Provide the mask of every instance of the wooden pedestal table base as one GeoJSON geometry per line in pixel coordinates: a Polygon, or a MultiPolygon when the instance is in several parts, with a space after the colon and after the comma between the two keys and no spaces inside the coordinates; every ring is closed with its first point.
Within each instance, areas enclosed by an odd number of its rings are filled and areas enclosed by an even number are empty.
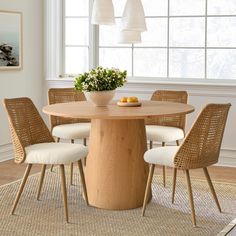
{"type": "MultiPolygon", "coordinates": [[[[148,166],[144,161],[143,155],[147,148],[146,141],[146,137],[144,121],[143,119],[129,120],[124,120],[92,119],[92,124],[90,138],[89,154],[87,158],[86,167],[86,181],[89,204],[99,208],[114,210],[120,210],[137,208],[142,206],[148,174],[148,166]]],[[[151,200],[151,192],[149,197],[151,200]]]]}

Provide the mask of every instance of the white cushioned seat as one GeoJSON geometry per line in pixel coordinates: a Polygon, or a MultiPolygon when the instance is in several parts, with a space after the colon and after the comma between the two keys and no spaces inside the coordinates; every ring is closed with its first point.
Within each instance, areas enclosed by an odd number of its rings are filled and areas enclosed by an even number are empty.
{"type": "Polygon", "coordinates": [[[147,140],[163,142],[170,142],[183,139],[184,137],[184,132],[183,130],[179,128],[166,126],[150,125],[146,125],[146,130],[147,140]]]}
{"type": "Polygon", "coordinates": [[[144,160],[149,163],[152,164],[158,164],[160,165],[174,167],[174,158],[179,148],[178,146],[166,146],[164,147],[160,147],[151,149],[145,152],[144,156],[144,160]]]}
{"type": "Polygon", "coordinates": [[[52,135],[59,138],[64,139],[79,139],[88,138],[90,133],[91,123],[74,123],[72,124],[66,124],[55,126],[52,131],[52,135]]]}
{"type": "Polygon", "coordinates": [[[25,148],[26,154],[26,158],[25,163],[38,164],[69,164],[73,162],[77,161],[87,156],[88,152],[88,148],[83,145],[79,144],[61,143],[55,143],[51,142],[53,143],[42,143],[31,145],[25,148]]]}

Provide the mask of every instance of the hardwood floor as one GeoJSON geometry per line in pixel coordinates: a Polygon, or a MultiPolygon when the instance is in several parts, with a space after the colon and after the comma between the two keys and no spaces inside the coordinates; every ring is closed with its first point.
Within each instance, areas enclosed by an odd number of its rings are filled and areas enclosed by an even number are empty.
{"type": "MultiPolygon", "coordinates": [[[[26,164],[15,164],[13,159],[8,161],[0,162],[0,185],[3,185],[17,180],[22,178],[26,168],[26,164]]],[[[30,173],[31,175],[41,171],[41,165],[33,165],[33,166],[30,173]]]]}
{"type": "MultiPolygon", "coordinates": [[[[208,167],[208,169],[210,176],[213,181],[217,181],[221,182],[232,183],[236,184],[236,168],[231,167],[227,167],[211,166],[212,167],[208,167]]],[[[190,177],[193,178],[204,179],[205,181],[205,176],[203,170],[204,169],[195,169],[189,171],[190,173],[190,177]]],[[[171,175],[171,177],[173,173],[173,169],[171,168],[166,168],[166,175],[171,175]]],[[[184,171],[180,170],[178,170],[177,173],[177,179],[179,175],[180,176],[184,176],[185,178],[185,174],[184,171]]],[[[161,174],[162,176],[162,168],[156,167],[155,174],[161,174]]]]}
{"type": "MultiPolygon", "coordinates": [[[[10,161],[0,162],[0,185],[2,185],[21,179],[24,173],[26,166],[25,164],[20,164],[22,165],[15,164],[13,160],[8,160],[10,161]]],[[[213,167],[209,167],[209,173],[213,181],[218,181],[236,184],[236,168],[211,166],[213,167]]],[[[191,169],[190,174],[192,178],[196,178],[205,179],[204,175],[203,170],[199,169],[196,170],[192,170],[191,169]]],[[[41,166],[39,165],[33,165],[31,172],[31,174],[34,174],[41,171],[41,166]]],[[[162,174],[162,167],[156,167],[155,173],[162,174]]],[[[166,173],[167,175],[171,175],[172,177],[172,171],[174,171],[170,168],[167,168],[166,173]]],[[[183,171],[178,171],[178,175],[176,176],[183,176],[183,171]]]]}

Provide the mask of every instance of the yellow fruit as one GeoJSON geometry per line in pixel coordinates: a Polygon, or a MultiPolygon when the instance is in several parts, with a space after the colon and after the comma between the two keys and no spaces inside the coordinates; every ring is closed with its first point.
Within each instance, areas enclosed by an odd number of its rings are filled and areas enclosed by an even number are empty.
{"type": "Polygon", "coordinates": [[[130,103],[134,102],[138,102],[138,98],[133,96],[134,97],[129,97],[127,100],[127,102],[131,102],[130,103]]]}
{"type": "Polygon", "coordinates": [[[120,100],[120,102],[125,102],[126,103],[128,98],[126,97],[122,97],[120,100]]]}

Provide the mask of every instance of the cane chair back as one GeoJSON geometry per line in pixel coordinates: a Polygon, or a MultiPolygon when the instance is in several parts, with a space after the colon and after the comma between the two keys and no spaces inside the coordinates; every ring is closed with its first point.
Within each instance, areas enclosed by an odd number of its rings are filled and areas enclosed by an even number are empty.
{"type": "MultiPolygon", "coordinates": [[[[83,93],[84,92],[79,92],[77,91],[73,88],[50,88],[48,92],[48,100],[49,104],[63,103],[79,101],[86,101],[86,99],[83,93]]],[[[52,128],[58,125],[65,124],[79,123],[84,122],[90,122],[90,120],[86,119],[65,118],[64,117],[50,116],[51,130],[52,128]]]]}
{"type": "MultiPolygon", "coordinates": [[[[182,103],[186,104],[188,99],[188,95],[186,91],[176,91],[162,90],[158,90],[154,92],[151,98],[152,101],[162,101],[173,102],[182,103]]],[[[146,119],[146,124],[149,125],[154,125],[167,126],[180,128],[184,130],[185,128],[186,116],[184,115],[175,115],[177,116],[173,116],[155,117],[146,119]]]]}
{"type": "Polygon", "coordinates": [[[54,142],[54,140],[51,134],[40,115],[37,109],[33,103],[30,99],[25,97],[26,98],[20,98],[6,99],[5,98],[3,102],[7,112],[13,145],[14,146],[15,162],[19,164],[24,162],[26,157],[25,149],[24,148],[30,145],[37,144],[37,143],[54,142]]]}
{"type": "Polygon", "coordinates": [[[226,123],[227,118],[229,109],[232,104],[208,104],[202,111],[193,125],[191,130],[187,135],[175,157],[174,162],[176,168],[181,169],[188,169],[203,168],[214,164],[218,162],[219,154],[226,123]]]}

